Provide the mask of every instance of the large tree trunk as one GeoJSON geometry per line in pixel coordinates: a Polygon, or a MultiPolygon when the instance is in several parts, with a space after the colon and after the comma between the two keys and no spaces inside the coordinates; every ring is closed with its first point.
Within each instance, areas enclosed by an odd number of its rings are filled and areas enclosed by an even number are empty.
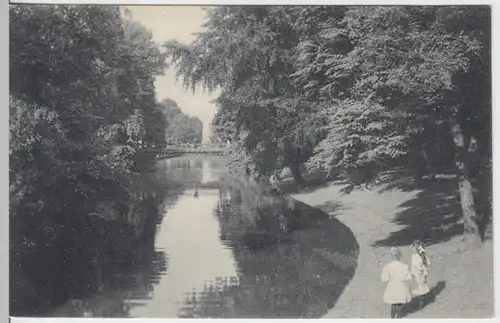
{"type": "Polygon", "coordinates": [[[476,243],[481,241],[480,232],[476,221],[477,217],[475,207],[473,191],[472,185],[469,177],[467,165],[468,147],[463,131],[459,123],[455,123],[453,126],[452,131],[454,141],[456,149],[455,162],[457,170],[457,176],[459,188],[463,222],[464,228],[464,237],[467,242],[476,243]]]}
{"type": "Polygon", "coordinates": [[[292,163],[290,167],[295,183],[299,186],[304,186],[305,182],[304,177],[303,179],[302,173],[300,169],[300,164],[296,163],[292,163]]]}

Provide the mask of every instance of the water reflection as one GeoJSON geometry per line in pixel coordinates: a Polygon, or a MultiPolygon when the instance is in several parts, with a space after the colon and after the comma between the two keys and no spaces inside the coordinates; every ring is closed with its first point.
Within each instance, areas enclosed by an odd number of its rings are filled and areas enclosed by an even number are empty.
{"type": "Polygon", "coordinates": [[[212,281],[205,283],[202,291],[198,292],[195,290],[189,293],[185,293],[184,299],[180,306],[178,313],[178,317],[183,318],[191,318],[210,317],[227,318],[236,317],[235,307],[235,302],[230,291],[239,285],[239,278],[234,276],[233,277],[224,277],[226,278],[216,277],[214,282],[212,281]]]}
{"type": "Polygon", "coordinates": [[[236,274],[235,265],[231,250],[221,244],[219,238],[219,228],[217,219],[210,213],[217,205],[217,190],[200,190],[198,199],[194,199],[192,192],[188,190],[185,195],[180,197],[175,207],[168,211],[157,237],[156,247],[165,249],[169,255],[168,271],[156,286],[154,291],[155,297],[147,302],[144,307],[132,308],[131,315],[135,317],[177,317],[179,306],[178,302],[184,299],[186,291],[201,290],[207,280],[213,279],[217,274],[231,276],[236,274]]]}
{"type": "Polygon", "coordinates": [[[333,220],[304,204],[296,203],[300,213],[314,220],[309,223],[303,221],[303,226],[296,228],[290,236],[278,240],[263,248],[254,249],[241,239],[241,232],[233,225],[224,225],[225,221],[235,217],[224,213],[230,208],[220,206],[215,212],[221,223],[222,232],[221,237],[223,245],[230,245],[238,266],[238,277],[217,278],[202,290],[191,292],[186,296],[179,317],[216,318],[311,318],[323,316],[334,304],[348,281],[352,277],[356,264],[357,244],[351,244],[352,236],[346,228],[339,227],[333,220]]]}
{"type": "Polygon", "coordinates": [[[140,261],[116,274],[112,283],[108,282],[106,289],[86,299],[69,302],[67,307],[59,312],[60,316],[124,317],[264,318],[285,317],[300,318],[319,317],[332,307],[353,273],[356,265],[357,245],[350,231],[339,222],[312,208],[283,196],[271,196],[269,191],[244,179],[231,178],[220,181],[225,166],[222,160],[185,157],[164,161],[159,166],[159,172],[164,174],[170,186],[176,189],[170,192],[171,198],[166,200],[165,215],[158,227],[155,240],[137,247],[141,254],[140,261]]]}
{"type": "Polygon", "coordinates": [[[154,287],[161,279],[167,270],[168,257],[164,251],[148,249],[150,250],[143,250],[142,261],[135,266],[129,268],[125,268],[120,272],[115,274],[114,279],[108,281],[105,287],[100,292],[88,297],[80,299],[72,299],[48,316],[63,317],[100,317],[104,318],[123,317],[131,317],[131,310],[135,307],[143,305],[153,298],[154,294],[154,287]]]}
{"type": "Polygon", "coordinates": [[[225,167],[223,158],[210,156],[186,156],[168,159],[160,161],[158,165],[158,170],[165,173],[169,183],[175,183],[182,184],[186,187],[190,187],[196,183],[208,183],[219,180],[224,171],[225,167]]]}

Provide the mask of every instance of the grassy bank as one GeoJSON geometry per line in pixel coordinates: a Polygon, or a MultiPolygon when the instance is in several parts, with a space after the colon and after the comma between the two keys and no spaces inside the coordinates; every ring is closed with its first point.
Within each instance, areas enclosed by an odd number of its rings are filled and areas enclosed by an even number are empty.
{"type": "MultiPolygon", "coordinates": [[[[416,238],[425,240],[428,245],[427,249],[432,261],[429,282],[432,291],[423,309],[416,311],[409,308],[408,318],[482,318],[491,317],[494,311],[493,288],[493,241],[488,237],[480,249],[465,251],[460,250],[460,229],[456,222],[460,212],[454,180],[443,179],[428,183],[423,189],[416,189],[410,185],[401,185],[387,184],[368,190],[358,190],[348,194],[341,193],[342,184],[333,182],[291,194],[294,198],[324,211],[335,217],[351,229],[360,247],[358,266],[353,278],[338,301],[335,307],[326,314],[324,318],[386,318],[390,315],[388,307],[382,303],[382,295],[385,287],[379,278],[383,265],[389,261],[389,251],[392,246],[400,246],[403,252],[405,261],[409,263],[411,242],[416,238]]],[[[403,179],[400,184],[408,184],[408,179],[403,179]]]]}

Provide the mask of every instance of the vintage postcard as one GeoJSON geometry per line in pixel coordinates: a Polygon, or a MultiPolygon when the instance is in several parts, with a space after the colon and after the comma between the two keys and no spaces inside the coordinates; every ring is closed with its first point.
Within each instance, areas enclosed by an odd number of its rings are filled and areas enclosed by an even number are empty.
{"type": "Polygon", "coordinates": [[[492,194],[492,18],[491,6],[315,5],[189,5],[11,4],[9,8],[10,40],[9,129],[10,317],[108,318],[475,318],[494,317],[492,194]]]}

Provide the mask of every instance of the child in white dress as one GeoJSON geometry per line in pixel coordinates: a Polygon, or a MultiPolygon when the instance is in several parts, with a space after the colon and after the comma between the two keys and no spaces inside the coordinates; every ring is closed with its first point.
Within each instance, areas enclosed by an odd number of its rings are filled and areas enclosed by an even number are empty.
{"type": "Polygon", "coordinates": [[[422,306],[422,300],[421,296],[426,295],[430,290],[427,284],[427,278],[429,271],[430,261],[426,253],[422,243],[419,241],[413,242],[413,253],[411,259],[411,273],[413,278],[412,295],[419,298],[419,308],[423,307],[422,306]]]}
{"type": "Polygon", "coordinates": [[[391,248],[391,255],[394,260],[385,266],[382,271],[381,280],[388,283],[383,296],[384,303],[391,305],[391,318],[402,318],[402,310],[403,306],[411,301],[412,297],[410,292],[409,283],[411,280],[411,274],[407,265],[401,261],[402,256],[401,251],[397,248],[391,248]]]}

